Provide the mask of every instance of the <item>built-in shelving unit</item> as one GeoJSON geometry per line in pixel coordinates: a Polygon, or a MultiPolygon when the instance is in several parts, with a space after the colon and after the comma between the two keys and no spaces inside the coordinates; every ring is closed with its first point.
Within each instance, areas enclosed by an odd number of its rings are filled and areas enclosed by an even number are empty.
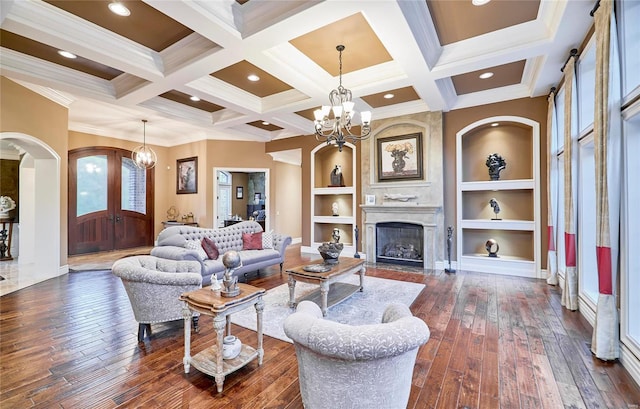
{"type": "Polygon", "coordinates": [[[500,116],[477,121],[458,132],[456,143],[457,167],[457,253],[458,269],[464,270],[532,277],[540,277],[540,215],[539,182],[536,171],[539,167],[539,124],[526,118],[507,116],[500,116]],[[506,168],[501,172],[499,180],[491,180],[486,163],[487,156],[497,152],[506,162],[506,168]],[[497,257],[490,257],[485,245],[490,238],[496,240],[499,246],[497,257]],[[500,210],[497,215],[489,203],[492,198],[499,203],[500,210]]]}
{"type": "Polygon", "coordinates": [[[311,236],[310,240],[312,250],[316,250],[324,242],[331,241],[333,229],[338,227],[340,234],[340,242],[344,244],[342,255],[352,255],[355,251],[354,229],[356,225],[356,210],[357,206],[356,191],[356,147],[352,144],[346,142],[341,153],[334,145],[321,144],[311,152],[310,164],[311,168],[311,236]],[[342,167],[344,186],[333,186],[331,182],[331,172],[337,164],[342,167]],[[332,206],[335,202],[338,206],[338,216],[333,216],[332,206]]]}

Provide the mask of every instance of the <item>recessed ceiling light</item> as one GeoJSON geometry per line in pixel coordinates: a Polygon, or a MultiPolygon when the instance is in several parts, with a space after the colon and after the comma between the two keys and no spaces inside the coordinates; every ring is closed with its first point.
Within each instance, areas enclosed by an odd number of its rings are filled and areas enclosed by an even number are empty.
{"type": "Polygon", "coordinates": [[[395,95],[391,93],[388,93],[384,95],[383,98],[387,99],[391,99],[394,98],[395,95]]]}
{"type": "Polygon", "coordinates": [[[120,2],[113,2],[109,3],[108,7],[110,11],[117,15],[122,16],[129,16],[130,14],[130,10],[120,2]]]}
{"type": "Polygon", "coordinates": [[[475,6],[481,6],[486,4],[491,1],[489,0],[472,0],[472,4],[475,6]]]}
{"type": "Polygon", "coordinates": [[[259,81],[260,79],[260,77],[254,74],[250,74],[247,78],[249,80],[253,82],[259,81]]]}
{"type": "Polygon", "coordinates": [[[479,78],[482,79],[486,79],[490,78],[495,74],[492,72],[487,72],[480,74],[479,78]]]}
{"type": "Polygon", "coordinates": [[[263,121],[262,124],[263,125],[268,126],[266,125],[270,125],[270,123],[266,121],[263,121]]]}
{"type": "Polygon", "coordinates": [[[191,96],[190,99],[192,101],[197,102],[201,100],[199,97],[195,96],[191,96]]]}
{"type": "Polygon", "coordinates": [[[58,54],[64,57],[70,59],[74,59],[78,57],[74,54],[70,52],[62,50],[60,50],[59,49],[58,54]]]}
{"type": "Polygon", "coordinates": [[[492,127],[496,127],[499,126],[499,123],[496,122],[491,124],[492,127]]]}

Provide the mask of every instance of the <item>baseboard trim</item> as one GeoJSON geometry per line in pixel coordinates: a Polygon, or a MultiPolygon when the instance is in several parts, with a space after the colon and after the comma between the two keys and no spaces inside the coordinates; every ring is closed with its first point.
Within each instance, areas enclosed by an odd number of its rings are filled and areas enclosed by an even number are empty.
{"type": "MultiPolygon", "coordinates": [[[[435,269],[444,271],[444,270],[449,268],[449,262],[447,261],[436,261],[435,264],[435,269]]],[[[457,270],[457,261],[451,261],[451,268],[455,270],[457,270]]]]}
{"type": "Polygon", "coordinates": [[[620,347],[621,354],[620,361],[622,365],[630,374],[637,384],[640,384],[640,360],[626,345],[621,342],[620,347]]]}

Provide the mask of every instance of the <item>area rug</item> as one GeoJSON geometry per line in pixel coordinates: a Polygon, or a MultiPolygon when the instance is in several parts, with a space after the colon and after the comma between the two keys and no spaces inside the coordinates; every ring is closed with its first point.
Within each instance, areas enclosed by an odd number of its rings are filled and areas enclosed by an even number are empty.
{"type": "MultiPolygon", "coordinates": [[[[362,325],[379,323],[387,305],[394,302],[401,303],[410,306],[426,285],[421,284],[371,277],[365,277],[363,292],[356,292],[347,299],[328,309],[326,319],[352,325],[362,325]]],[[[265,305],[263,313],[263,334],[288,342],[293,342],[284,334],[283,325],[285,318],[295,311],[288,307],[289,295],[288,284],[283,284],[268,291],[263,298],[265,305]]],[[[233,323],[249,329],[257,330],[255,309],[249,308],[232,315],[231,319],[233,323]]],[[[295,294],[297,299],[317,289],[318,286],[297,281],[295,294]]],[[[342,281],[354,284],[359,284],[359,276],[353,275],[342,281]]]]}

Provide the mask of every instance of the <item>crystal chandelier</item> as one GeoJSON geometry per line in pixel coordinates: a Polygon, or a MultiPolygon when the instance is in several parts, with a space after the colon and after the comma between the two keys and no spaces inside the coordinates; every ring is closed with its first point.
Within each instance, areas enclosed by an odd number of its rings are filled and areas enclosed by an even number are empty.
{"type": "Polygon", "coordinates": [[[342,86],[342,52],[346,47],[343,45],[339,45],[335,48],[339,53],[339,87],[331,91],[329,98],[331,106],[322,106],[322,108],[314,111],[315,121],[315,136],[317,141],[326,141],[327,144],[336,143],[340,152],[347,140],[354,142],[367,139],[371,130],[370,126],[371,116],[371,111],[364,111],[360,113],[361,121],[361,131],[360,135],[351,134],[352,120],[355,114],[351,91],[342,86]],[[329,118],[330,111],[333,111],[333,118],[329,118]]]}
{"type": "Polygon", "coordinates": [[[151,148],[146,146],[146,126],[147,120],[143,120],[143,144],[134,149],[132,153],[132,159],[137,167],[141,169],[150,169],[156,166],[157,159],[157,155],[151,148]]]}

